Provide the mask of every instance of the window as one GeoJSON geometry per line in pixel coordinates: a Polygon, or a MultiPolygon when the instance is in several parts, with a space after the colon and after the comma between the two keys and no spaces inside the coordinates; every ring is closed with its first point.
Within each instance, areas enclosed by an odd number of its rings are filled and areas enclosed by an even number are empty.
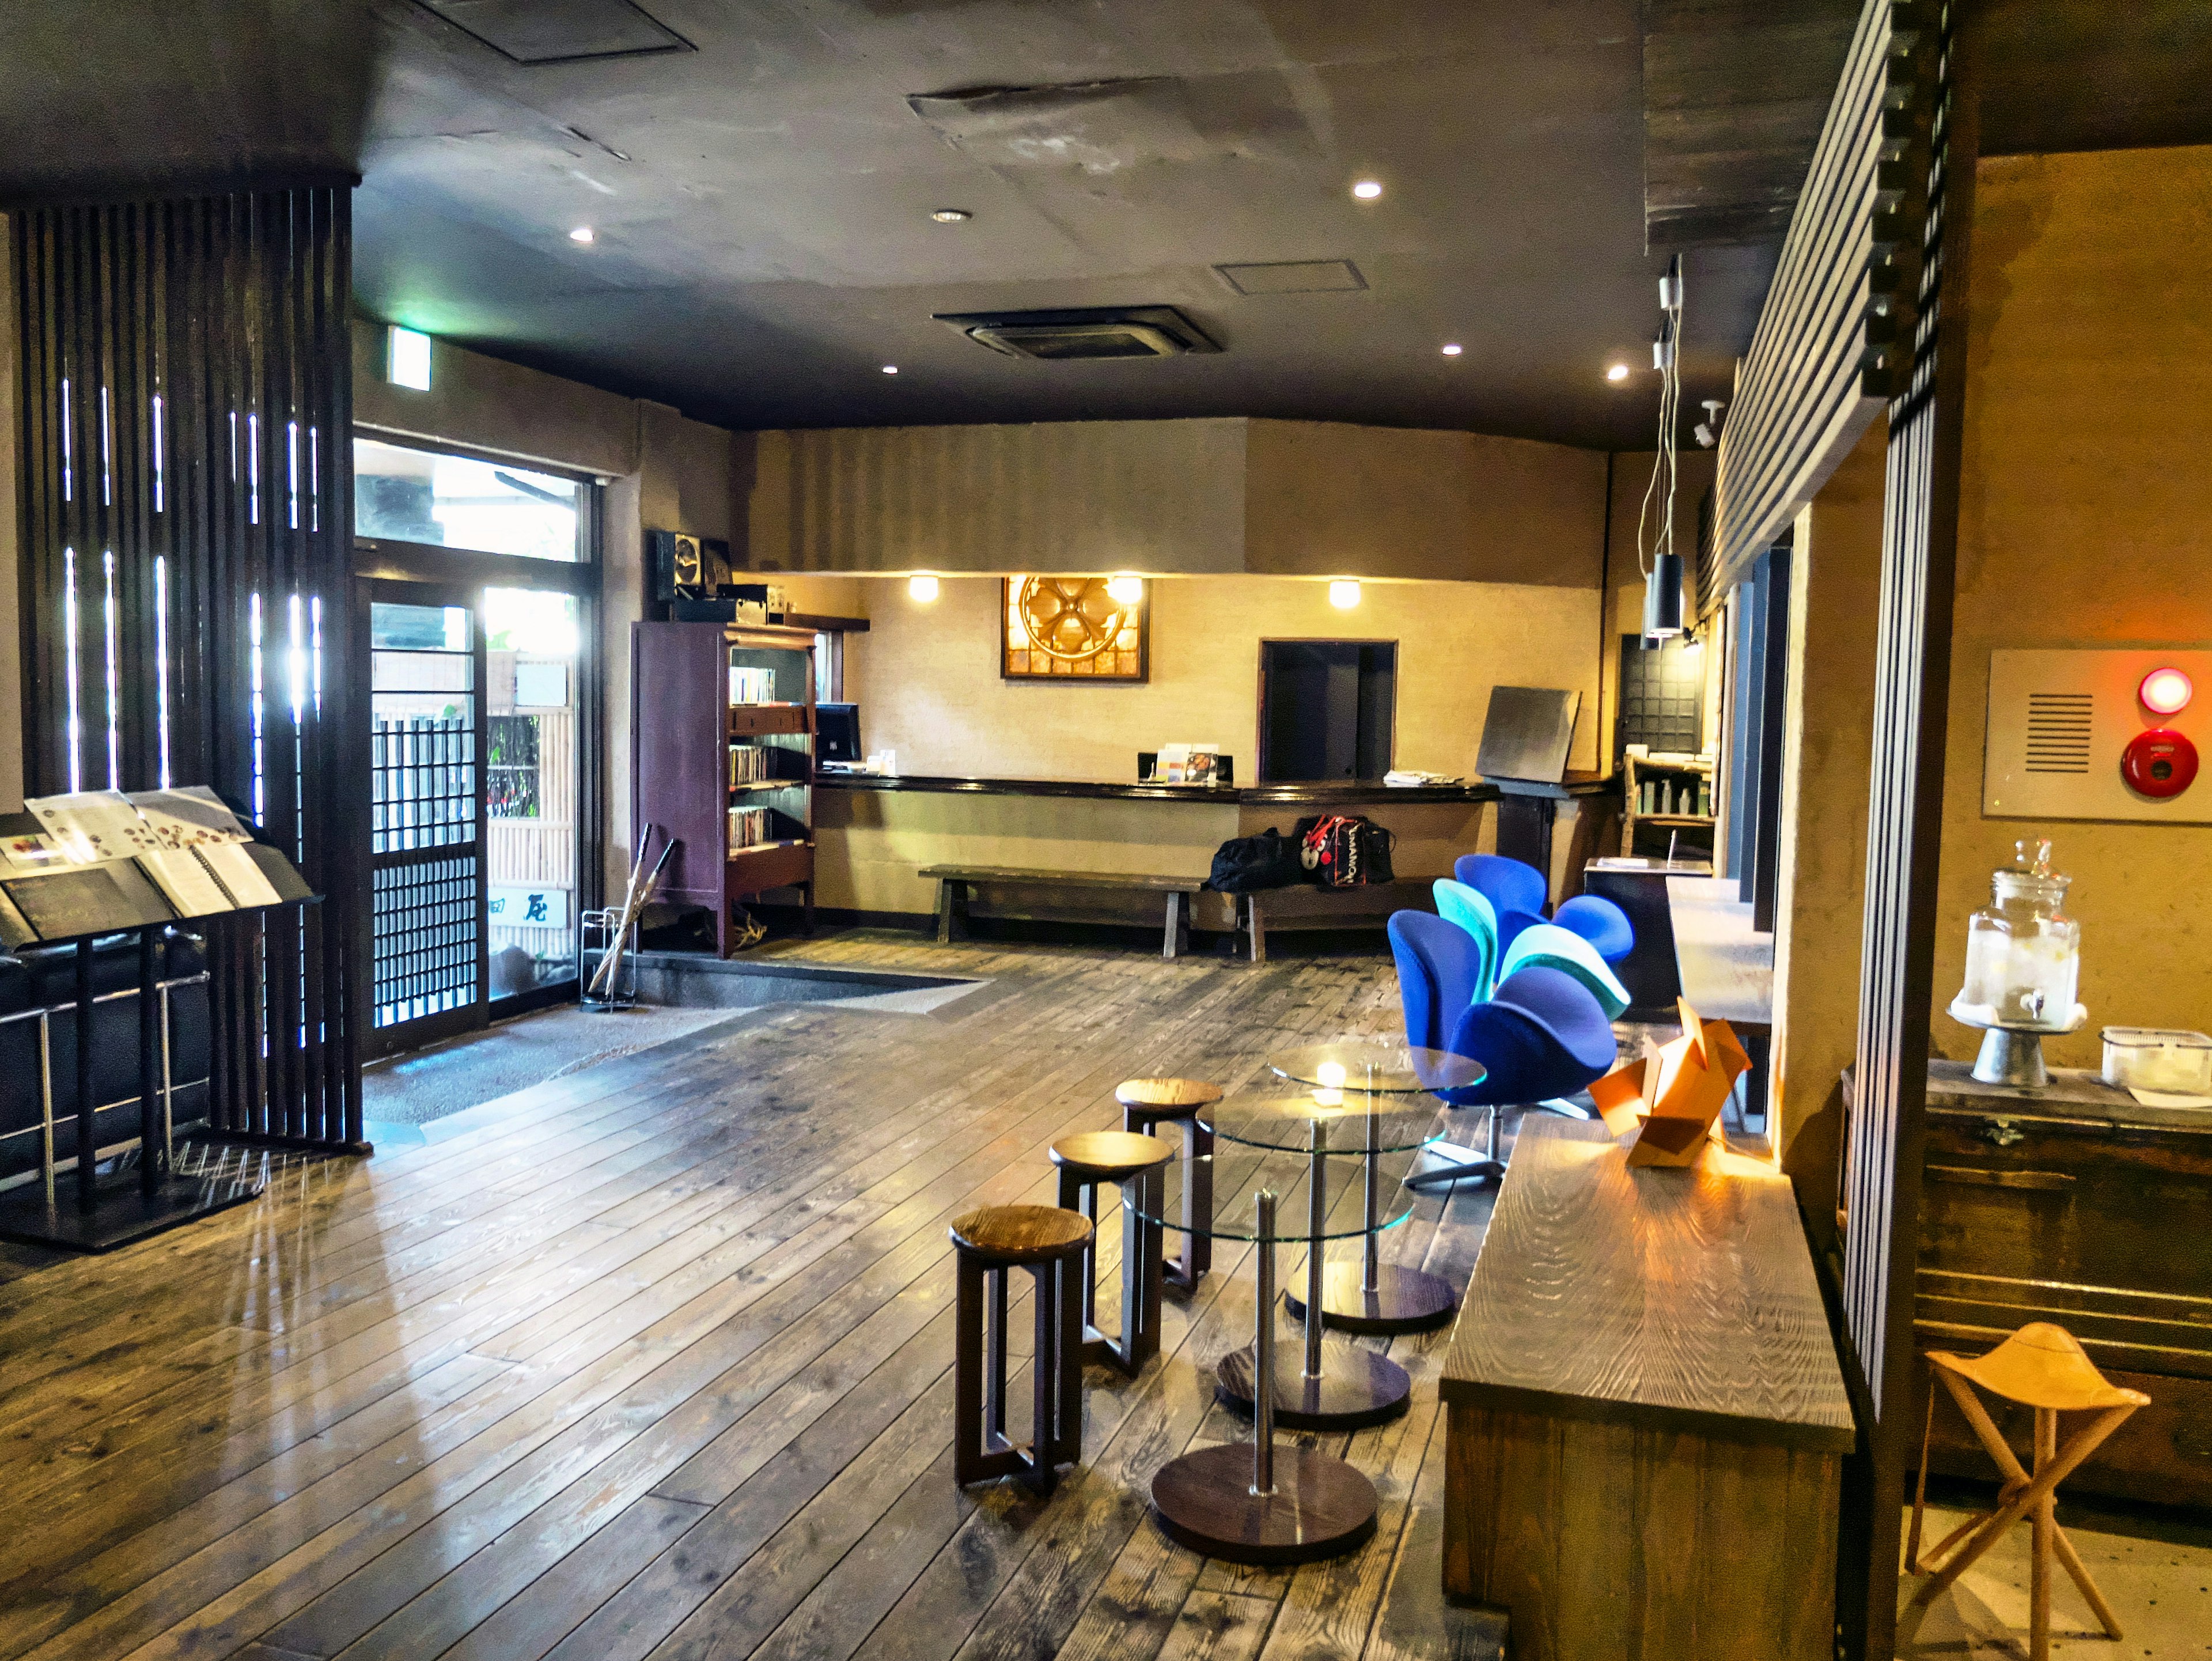
{"type": "Polygon", "coordinates": [[[578,479],[528,470],[514,465],[414,448],[358,435],[354,440],[356,532],[359,537],[569,563],[590,559],[589,487],[578,479]]]}

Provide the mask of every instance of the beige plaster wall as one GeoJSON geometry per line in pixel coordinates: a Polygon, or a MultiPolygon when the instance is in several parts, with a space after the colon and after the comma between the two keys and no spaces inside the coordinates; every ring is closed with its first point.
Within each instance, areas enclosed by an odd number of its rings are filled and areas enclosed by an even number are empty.
{"type": "Polygon", "coordinates": [[[2091,1013],[2084,1032],[2045,1046],[2054,1064],[2097,1066],[2099,1027],[2110,1023],[2212,1029],[2212,934],[2205,899],[2212,826],[2033,822],[1981,817],[1981,776],[1989,654],[1996,647],[2203,645],[2212,639],[2212,146],[1984,161],[1978,173],[1959,549],[1933,1028],[1942,1054],[1971,1056],[1978,1037],[1942,1013],[1962,981],[1966,916],[1988,900],[1988,874],[2024,836],[2051,835],[2059,866],[2075,879],[2069,908],[2083,925],[2081,996],[2091,1013]]]}
{"type": "Polygon", "coordinates": [[[1472,775],[1492,684],[1565,685],[1585,697],[1571,764],[1583,769],[1595,758],[1596,590],[1466,582],[1365,582],[1358,609],[1335,611],[1322,581],[1277,577],[1159,578],[1152,584],[1151,680],[1138,685],[1010,682],[999,676],[999,578],[945,577],[933,604],[909,600],[903,579],[869,579],[862,584],[871,632],[848,640],[847,692],[863,705],[863,739],[868,750],[896,749],[902,773],[1124,781],[1134,777],[1135,753],[1171,742],[1215,742],[1237,758],[1239,780],[1257,778],[1259,642],[1264,638],[1374,639],[1399,642],[1395,764],[1445,774],[1472,775]]]}
{"type": "Polygon", "coordinates": [[[1769,1135],[1820,1244],[1832,1237],[1841,1118],[1840,1074],[1854,1056],[1856,1032],[1880,585],[1887,429],[1879,419],[1796,520],[1791,567],[1790,638],[1784,729],[1780,852],[1775,929],[1775,1020],[1769,1135]]]}

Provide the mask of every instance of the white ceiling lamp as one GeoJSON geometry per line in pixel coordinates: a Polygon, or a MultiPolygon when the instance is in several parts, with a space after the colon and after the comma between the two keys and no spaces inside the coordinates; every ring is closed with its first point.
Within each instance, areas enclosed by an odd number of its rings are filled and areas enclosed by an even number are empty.
{"type": "Polygon", "coordinates": [[[1351,192],[1355,198],[1363,201],[1370,201],[1377,199],[1382,196],[1383,188],[1380,181],[1370,178],[1354,182],[1351,192]]]}
{"type": "Polygon", "coordinates": [[[568,235],[571,240],[582,245],[591,245],[595,240],[595,233],[591,226],[576,226],[569,231],[568,235]]]}
{"type": "Polygon", "coordinates": [[[1614,362],[1606,370],[1606,379],[1609,381],[1617,384],[1624,382],[1630,377],[1630,368],[1625,362],[1614,362]]]}
{"type": "Polygon", "coordinates": [[[1440,350],[1443,356],[1449,357],[1455,357],[1462,355],[1463,349],[1459,343],[1449,343],[1443,345],[1440,350]]]}
{"type": "Polygon", "coordinates": [[[1350,610],[1358,607],[1361,602],[1362,590],[1360,582],[1355,580],[1334,580],[1328,583],[1328,599],[1333,607],[1340,610],[1350,610]]]}
{"type": "Polygon", "coordinates": [[[939,578],[935,575],[922,574],[909,576],[908,590],[910,599],[919,603],[932,603],[939,598],[940,587],[939,578]]]}
{"type": "Polygon", "coordinates": [[[1106,593],[1116,604],[1126,606],[1137,605],[1143,599],[1145,589],[1144,579],[1131,574],[1119,574],[1109,578],[1106,585],[1106,593]]]}
{"type": "Polygon", "coordinates": [[[896,375],[899,372],[898,365],[891,364],[883,365],[881,372],[886,375],[896,375]]]}
{"type": "Polygon", "coordinates": [[[973,218],[971,210],[948,207],[937,209],[931,213],[930,217],[938,223],[951,224],[964,222],[973,218]]]}

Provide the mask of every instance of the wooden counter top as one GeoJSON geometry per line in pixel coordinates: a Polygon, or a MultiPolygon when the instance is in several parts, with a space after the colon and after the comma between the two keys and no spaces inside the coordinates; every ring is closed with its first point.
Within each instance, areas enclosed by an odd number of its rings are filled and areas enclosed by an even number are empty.
{"type": "Polygon", "coordinates": [[[1854,1445],[1853,1417],[1789,1181],[1754,1162],[1723,1155],[1726,1169],[1632,1169],[1601,1125],[1531,1117],[1523,1123],[1458,1323],[1440,1385],[1444,1402],[1455,1405],[1689,1431],[1703,1435],[1841,1453],[1854,1445]]]}
{"type": "MultiPolygon", "coordinates": [[[[1305,807],[1371,806],[1398,803],[1490,802],[1504,793],[1490,782],[1395,788],[1372,782],[1304,782],[1230,786],[1184,785],[1133,782],[1045,780],[822,772],[816,777],[818,787],[855,790],[1170,801],[1228,806],[1259,805],[1305,807]]],[[[1610,780],[1571,781],[1561,788],[1573,795],[1597,794],[1610,787],[1610,780]]]]}

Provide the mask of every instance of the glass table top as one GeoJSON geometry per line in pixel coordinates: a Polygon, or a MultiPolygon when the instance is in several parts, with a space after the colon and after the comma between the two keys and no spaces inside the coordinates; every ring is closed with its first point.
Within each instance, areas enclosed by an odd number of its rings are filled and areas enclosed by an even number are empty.
{"type": "Polygon", "coordinates": [[[1471,1058],[1383,1039],[1345,1041],[1307,1047],[1269,1056],[1267,1065],[1277,1075],[1292,1082],[1352,1092],[1410,1094],[1473,1086],[1487,1076],[1484,1066],[1471,1058]]]}
{"type": "MultiPolygon", "coordinates": [[[[1306,1153],[1231,1147],[1188,1164],[1178,1159],[1163,1166],[1148,1197],[1145,1185],[1133,1181],[1122,1189],[1123,1202],[1139,1216],[1178,1233],[1188,1232],[1215,1239],[1291,1242],[1315,1238],[1310,1218],[1311,1163],[1306,1153]],[[1211,1224],[1187,1225],[1183,1215],[1186,1181],[1198,1171],[1210,1169],[1214,1181],[1211,1224]],[[1263,1189],[1276,1196],[1274,1227],[1263,1235],[1259,1226],[1256,1199],[1263,1189]]],[[[1318,1237],[1324,1239],[1357,1238],[1370,1232],[1364,1210],[1364,1159],[1332,1159],[1324,1161],[1323,1220],[1318,1237]]],[[[1419,1196],[1401,1187],[1401,1181],[1410,1158],[1386,1160],[1372,1232],[1379,1232],[1407,1221],[1419,1196]]]]}
{"type": "Polygon", "coordinates": [[[1407,1152],[1443,1138],[1437,1103],[1430,1100],[1317,1087],[1234,1095],[1201,1112],[1201,1119],[1225,1141],[1268,1149],[1311,1151],[1317,1137],[1328,1153],[1339,1154],[1407,1152]]]}

